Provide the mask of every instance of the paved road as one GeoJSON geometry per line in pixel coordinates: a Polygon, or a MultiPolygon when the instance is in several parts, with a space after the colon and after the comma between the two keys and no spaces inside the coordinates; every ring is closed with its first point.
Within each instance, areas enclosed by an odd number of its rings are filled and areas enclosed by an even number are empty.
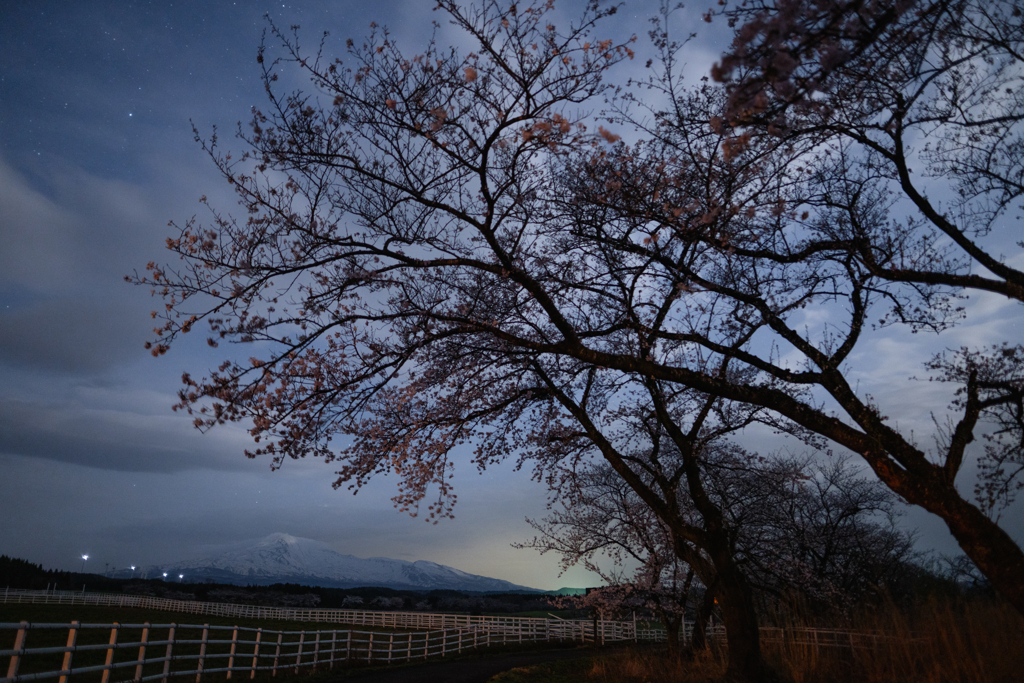
{"type": "Polygon", "coordinates": [[[484,683],[497,674],[513,668],[533,665],[549,661],[588,657],[595,654],[594,648],[575,648],[565,650],[561,649],[486,658],[451,661],[436,661],[419,665],[355,673],[342,679],[346,683],[352,681],[380,683],[484,683]]]}

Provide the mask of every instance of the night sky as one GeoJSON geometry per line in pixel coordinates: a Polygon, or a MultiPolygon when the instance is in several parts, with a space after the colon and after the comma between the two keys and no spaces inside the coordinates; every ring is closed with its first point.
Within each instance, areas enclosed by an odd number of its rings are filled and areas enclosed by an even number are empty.
{"type": "MultiPolygon", "coordinates": [[[[193,139],[192,124],[206,136],[218,125],[223,148],[243,150],[230,136],[264,98],[255,57],[269,15],[279,26],[299,25],[307,46],[329,30],[333,46],[366,35],[371,20],[387,26],[410,54],[423,46],[435,16],[431,0],[303,2],[33,2],[0,2],[0,553],[63,569],[79,569],[87,552],[89,570],[152,564],[210,554],[225,546],[279,531],[320,540],[347,554],[428,560],[538,588],[591,585],[597,580],[581,569],[559,577],[556,558],[508,546],[533,535],[524,518],[545,515],[546,490],[509,464],[479,475],[467,464],[457,476],[457,519],[433,525],[397,512],[390,500],[395,483],[381,478],[357,495],[331,489],[334,468],[316,460],[290,461],[273,473],[267,460],[247,460],[242,452],[251,442],[242,426],[223,427],[204,436],[193,429],[187,416],[170,411],[184,370],[199,375],[224,359],[199,339],[187,339],[156,360],[143,347],[153,325],[148,312],[162,303],[123,277],[172,256],[163,248],[169,223],[204,217],[201,195],[225,211],[236,207],[232,192],[193,139]]],[[[933,425],[921,402],[933,401],[938,413],[949,400],[935,388],[903,383],[890,392],[886,378],[912,376],[936,347],[1021,337],[1021,308],[993,297],[972,299],[972,323],[939,342],[894,331],[871,339],[857,359],[859,376],[883,405],[915,407],[900,423],[926,435],[933,425]]],[[[694,79],[706,73],[724,44],[723,26],[700,23],[703,4],[676,15],[680,31],[702,31],[686,57],[694,79]]],[[[645,61],[647,21],[657,2],[630,2],[605,30],[641,36],[636,69],[645,61]]],[[[907,522],[921,528],[921,548],[951,552],[956,548],[938,520],[912,511],[907,522]]],[[[1020,504],[1004,513],[1003,523],[1020,542],[1024,537],[1020,504]]],[[[763,452],[783,444],[765,433],[750,433],[744,443],[763,452]]],[[[578,2],[558,4],[567,19],[578,2]]]]}

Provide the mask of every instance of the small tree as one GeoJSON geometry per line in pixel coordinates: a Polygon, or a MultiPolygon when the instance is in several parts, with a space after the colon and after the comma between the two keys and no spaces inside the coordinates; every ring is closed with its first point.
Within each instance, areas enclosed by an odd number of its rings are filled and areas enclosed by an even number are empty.
{"type": "Polygon", "coordinates": [[[902,575],[919,559],[914,550],[913,534],[902,529],[899,524],[901,513],[899,499],[879,482],[866,479],[843,457],[827,463],[799,463],[802,475],[791,490],[777,492],[774,519],[765,520],[766,532],[759,542],[768,544],[769,552],[748,552],[751,563],[757,566],[755,583],[778,596],[796,595],[803,603],[821,613],[847,612],[867,598],[881,599],[900,585],[902,575]]]}
{"type": "Polygon", "coordinates": [[[675,548],[671,531],[618,475],[607,465],[595,464],[571,474],[569,484],[563,488],[559,508],[549,516],[539,521],[527,520],[541,535],[528,542],[513,545],[557,554],[563,571],[578,564],[597,574],[607,585],[578,598],[561,599],[564,604],[593,608],[602,614],[630,612],[651,613],[665,626],[670,657],[678,658],[681,633],[688,609],[693,610],[692,597],[698,587],[694,582],[694,569],[681,560],[675,548]]]}
{"type": "MultiPolygon", "coordinates": [[[[705,451],[700,465],[705,487],[722,510],[736,562],[764,601],[796,603],[801,610],[809,607],[832,616],[836,610],[847,611],[871,594],[896,586],[914,557],[912,535],[897,528],[897,498],[880,483],[863,479],[846,458],[823,464],[791,458],[758,458],[722,443],[705,451]]],[[[713,573],[698,574],[675,553],[671,532],[608,466],[598,464],[578,470],[554,513],[530,524],[541,534],[528,543],[517,545],[559,554],[563,569],[578,563],[599,575],[610,587],[598,598],[604,606],[626,605],[651,611],[665,626],[671,643],[677,642],[684,615],[697,613],[694,640],[703,647],[703,630],[715,592],[703,588],[717,583],[711,562],[698,566],[713,573]]],[[[679,492],[680,506],[691,523],[700,524],[701,515],[693,508],[684,489],[679,492]]],[[[703,555],[696,535],[695,552],[703,555]]]]}

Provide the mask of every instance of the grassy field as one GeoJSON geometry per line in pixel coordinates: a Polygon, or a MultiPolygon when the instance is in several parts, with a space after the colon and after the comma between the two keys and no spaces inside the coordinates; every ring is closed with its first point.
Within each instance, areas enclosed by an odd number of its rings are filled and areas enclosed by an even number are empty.
{"type": "Polygon", "coordinates": [[[577,610],[558,610],[551,609],[547,610],[541,610],[517,612],[512,613],[490,612],[484,612],[484,616],[509,617],[534,618],[540,618],[547,619],[553,616],[563,619],[571,619],[580,618],[577,616],[577,610]]]}

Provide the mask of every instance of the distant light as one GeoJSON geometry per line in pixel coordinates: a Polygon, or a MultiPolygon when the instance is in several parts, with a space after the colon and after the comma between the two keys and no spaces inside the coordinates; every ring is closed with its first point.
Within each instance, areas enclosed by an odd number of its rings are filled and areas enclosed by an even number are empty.
{"type": "Polygon", "coordinates": [[[135,565],[131,565],[130,567],[133,572],[136,568],[136,566],[135,565]]]}
{"type": "Polygon", "coordinates": [[[87,554],[83,554],[82,557],[83,561],[88,560],[88,556],[89,557],[87,554]]]}
{"type": "Polygon", "coordinates": [[[168,575],[168,573],[167,572],[163,572],[163,576],[165,579],[168,575]]]}

